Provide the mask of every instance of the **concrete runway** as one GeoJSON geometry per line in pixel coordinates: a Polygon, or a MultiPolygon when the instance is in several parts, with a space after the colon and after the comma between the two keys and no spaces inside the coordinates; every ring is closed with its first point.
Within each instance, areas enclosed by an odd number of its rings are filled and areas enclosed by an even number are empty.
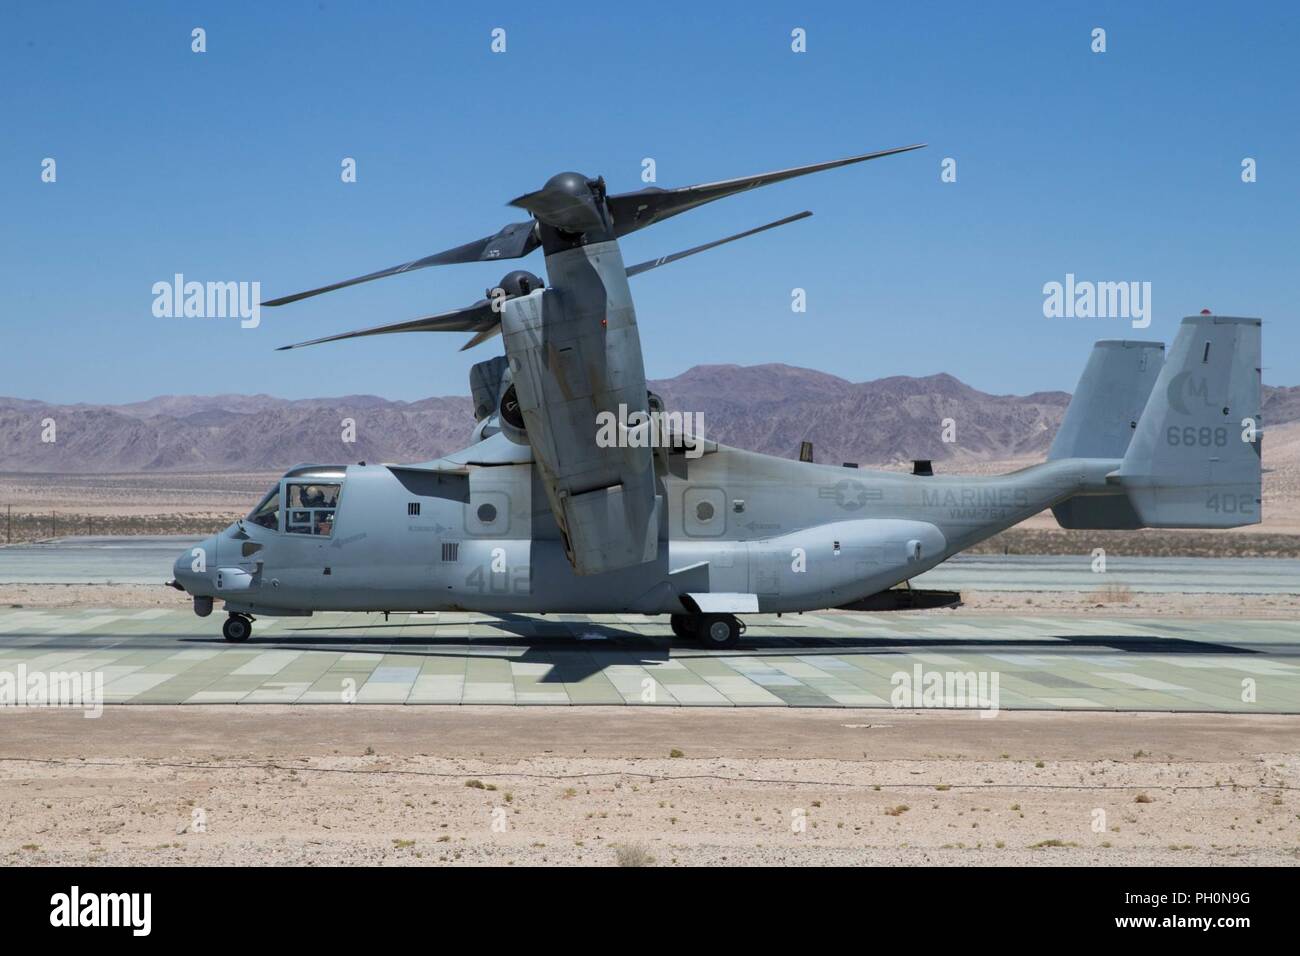
{"type": "MultiPolygon", "coordinates": [[[[916,587],[965,590],[1019,591],[1091,591],[1103,584],[1120,583],[1137,592],[1277,594],[1300,592],[1300,560],[1240,558],[1219,559],[1187,558],[1109,557],[1106,575],[1092,573],[1090,556],[1012,556],[962,555],[913,580],[916,587]]],[[[0,547],[0,584],[96,584],[101,583],[146,584],[161,583],[170,578],[172,563],[181,552],[201,539],[187,536],[93,537],[65,537],[46,543],[0,547]]]]}
{"type": "Polygon", "coordinates": [[[0,584],[146,584],[161,583],[170,579],[172,565],[181,551],[198,543],[202,538],[190,536],[72,536],[39,543],[15,545],[0,548],[0,584]]]}
{"type": "Polygon", "coordinates": [[[0,703],[7,675],[83,672],[102,675],[104,702],[131,704],[273,703],[590,704],[889,708],[893,706],[959,708],[1013,710],[1078,710],[1300,713],[1300,621],[995,617],[960,620],[941,614],[877,615],[836,612],[786,616],[750,615],[739,647],[715,652],[672,637],[665,619],[628,615],[491,616],[476,614],[320,614],[310,618],[259,619],[248,644],[229,644],[220,639],[221,614],[200,620],[187,610],[77,609],[0,609],[0,703]],[[920,693],[936,673],[945,682],[960,674],[984,678],[984,700],[971,691],[928,699],[920,693]],[[918,696],[894,696],[910,685],[918,696]]]}

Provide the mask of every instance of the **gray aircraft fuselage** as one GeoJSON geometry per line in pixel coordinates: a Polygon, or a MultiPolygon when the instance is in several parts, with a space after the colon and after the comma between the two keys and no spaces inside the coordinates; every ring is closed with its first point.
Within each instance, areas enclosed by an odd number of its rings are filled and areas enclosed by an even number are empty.
{"type": "Polygon", "coordinates": [[[331,610],[635,613],[683,613],[683,594],[757,595],[758,612],[791,612],[840,606],[870,596],[931,568],[954,554],[1052,505],[1080,494],[1108,494],[1105,476],[1121,464],[1111,459],[1062,459],[999,477],[922,476],[797,462],[708,443],[701,457],[690,458],[679,449],[660,455],[659,491],[665,502],[657,559],[639,566],[592,575],[578,575],[567,558],[529,450],[497,434],[457,455],[415,467],[378,465],[302,466],[281,480],[281,501],[290,501],[291,485],[337,484],[338,495],[327,534],[287,531],[288,509],[281,506],[273,529],[246,519],[207,539],[176,561],[176,578],[192,595],[221,598],[229,611],[268,614],[331,610]]]}
{"type": "Polygon", "coordinates": [[[609,431],[601,418],[660,412],[661,399],[648,392],[628,276],[803,217],[808,213],[628,268],[618,238],[724,196],[803,175],[911,150],[902,148],[678,189],[608,195],[603,180],[566,172],[511,202],[534,217],[443,253],[265,303],[274,306],[429,265],[518,257],[543,249],[549,284],[517,270],[495,292],[465,309],[301,343],[307,345],[364,335],[417,331],[476,331],[472,345],[500,330],[506,355],[474,366],[470,375],[478,423],[469,449],[417,465],[300,466],[288,473],[247,518],[204,541],[175,562],[175,584],[193,595],[200,616],[225,601],[227,640],[248,639],[248,614],[308,614],[316,610],[675,614],[673,630],[729,647],[743,631],[736,613],[796,612],[855,605],[927,570],[959,552],[1049,507],[1064,528],[1235,527],[1260,521],[1260,319],[1204,314],[1185,318],[1166,358],[1163,342],[1099,341],[1045,462],[1005,476],[970,477],[871,471],[798,462],[721,446],[679,426],[668,443],[648,441],[640,420],[609,431]]]}

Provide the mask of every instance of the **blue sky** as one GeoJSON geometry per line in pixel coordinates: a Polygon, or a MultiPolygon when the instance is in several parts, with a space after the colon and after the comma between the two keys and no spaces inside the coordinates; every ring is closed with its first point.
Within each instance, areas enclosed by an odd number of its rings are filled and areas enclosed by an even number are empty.
{"type": "MultiPolygon", "coordinates": [[[[1265,382],[1300,384],[1295,286],[1300,264],[1300,127],[1300,15],[1293,4],[946,4],[780,3],[599,5],[328,3],[30,3],[0,12],[3,145],[0,149],[0,394],[62,402],[123,402],[166,393],[264,392],[289,397],[374,393],[401,399],[466,392],[468,366],[496,354],[497,342],[460,354],[461,335],[391,336],[277,354],[275,345],[468,305],[505,271],[493,263],[425,270],[267,311],[256,330],[230,319],[154,318],[152,285],[179,272],[196,281],[258,280],[268,298],[374,270],[483,236],[520,217],[503,204],[566,168],[605,176],[614,192],[639,188],[642,158],[655,158],[660,186],[686,185],[925,140],[930,148],[725,199],[626,239],[627,262],[658,256],[806,209],[815,217],[633,279],[648,376],[669,377],[695,364],[790,362],[854,379],[947,372],[999,394],[1072,387],[1095,338],[1172,338],[1180,317],[1203,309],[1265,318],[1265,382]],[[1070,273],[1081,279],[1151,281],[1154,322],[1141,332],[1122,319],[1044,319],[1042,285],[1070,273]],[[791,28],[806,28],[808,53],[790,52],[791,28]],[[358,182],[340,182],[341,158],[357,159],[358,182]],[[1241,183],[1242,158],[1258,160],[1258,183],[1241,183]],[[492,28],[506,29],[507,53],[489,52],[492,28]],[[41,183],[42,158],[56,158],[58,182],[41,183]],[[957,183],[939,181],[944,157],[957,159],[957,183]],[[207,30],[207,53],[191,53],[191,29],[207,30]],[[807,290],[807,313],[790,311],[792,288],[807,290]],[[1107,52],[1090,52],[1092,28],[1107,30],[1107,52]]],[[[518,264],[541,273],[539,252],[518,264]]]]}

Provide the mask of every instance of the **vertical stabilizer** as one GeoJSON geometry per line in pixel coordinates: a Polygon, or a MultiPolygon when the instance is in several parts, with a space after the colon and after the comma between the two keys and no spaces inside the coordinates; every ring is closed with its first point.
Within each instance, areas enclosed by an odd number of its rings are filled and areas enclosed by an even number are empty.
{"type": "Polygon", "coordinates": [[[1183,528],[1237,527],[1261,521],[1261,323],[1259,319],[1204,315],[1184,318],[1119,469],[1119,480],[1143,525],[1150,527],[1183,528]]]}
{"type": "MultiPolygon", "coordinates": [[[[1164,361],[1164,342],[1105,340],[1095,344],[1048,454],[1048,460],[1071,458],[1122,458],[1126,452],[1164,361]]],[[[1141,522],[1125,496],[1114,495],[1073,498],[1054,507],[1053,512],[1060,527],[1070,529],[1133,529],[1141,527],[1141,522]]]]}
{"type": "Polygon", "coordinates": [[[1050,449],[1047,459],[1074,458],[1123,458],[1163,364],[1165,345],[1161,342],[1107,340],[1096,343],[1050,449]]]}

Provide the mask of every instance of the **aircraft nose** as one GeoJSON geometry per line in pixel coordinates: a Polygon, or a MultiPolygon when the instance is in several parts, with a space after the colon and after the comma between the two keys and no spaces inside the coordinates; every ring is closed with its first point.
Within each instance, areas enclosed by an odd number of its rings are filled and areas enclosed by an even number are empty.
{"type": "Polygon", "coordinates": [[[189,590],[190,576],[190,565],[186,553],[182,553],[175,561],[173,567],[173,579],[180,585],[187,590],[189,590]]]}
{"type": "Polygon", "coordinates": [[[207,538],[181,553],[176,559],[173,566],[174,579],[185,590],[194,595],[211,594],[210,577],[208,573],[208,561],[213,552],[214,538],[207,538]]]}

